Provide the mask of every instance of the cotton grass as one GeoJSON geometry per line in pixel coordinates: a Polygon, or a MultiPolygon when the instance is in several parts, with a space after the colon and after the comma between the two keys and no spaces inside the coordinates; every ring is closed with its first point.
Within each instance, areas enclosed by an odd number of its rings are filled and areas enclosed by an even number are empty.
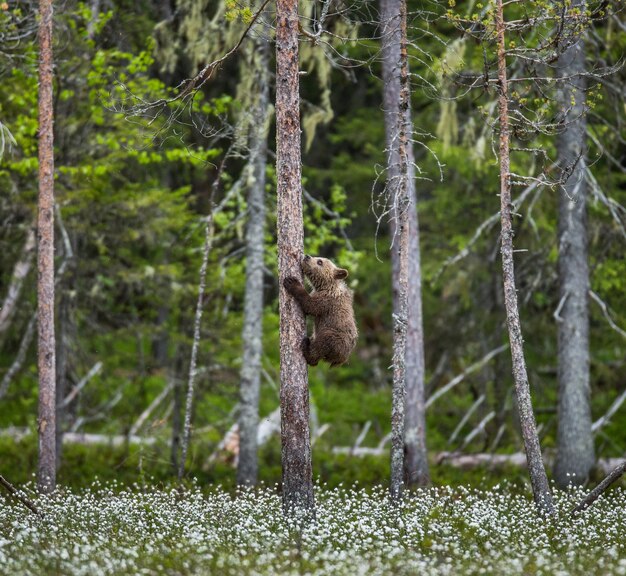
{"type": "Polygon", "coordinates": [[[389,506],[386,490],[316,488],[316,520],[308,523],[283,519],[280,498],[274,488],[240,492],[235,496],[219,489],[205,493],[196,487],[184,491],[137,487],[130,489],[96,484],[81,492],[60,490],[54,497],[35,500],[43,515],[37,517],[17,502],[0,500],[0,571],[4,574],[66,574],[70,575],[129,574],[309,574],[314,575],[437,574],[448,575],[481,574],[626,574],[626,492],[619,488],[608,493],[585,512],[573,518],[568,513],[582,494],[578,492],[556,493],[557,517],[548,521],[536,515],[531,499],[503,486],[487,492],[465,488],[437,488],[416,492],[395,509],[389,506]]]}

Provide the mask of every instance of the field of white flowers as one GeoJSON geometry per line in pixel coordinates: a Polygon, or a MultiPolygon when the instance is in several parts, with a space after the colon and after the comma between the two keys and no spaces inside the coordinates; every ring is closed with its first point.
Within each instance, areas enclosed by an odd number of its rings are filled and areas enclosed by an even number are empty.
{"type": "Polygon", "coordinates": [[[280,498],[274,489],[246,491],[234,496],[216,489],[207,494],[196,487],[182,492],[137,487],[131,490],[95,484],[83,492],[59,491],[54,497],[35,499],[43,514],[36,516],[19,503],[0,498],[0,573],[9,575],[32,574],[94,575],[103,574],[326,574],[330,575],[419,574],[585,574],[626,574],[626,490],[614,489],[583,513],[571,519],[568,512],[581,494],[556,494],[559,513],[555,519],[545,522],[536,515],[531,500],[503,486],[488,492],[461,488],[432,488],[407,498],[399,510],[390,508],[385,490],[316,489],[317,519],[303,527],[282,518],[280,498]]]}

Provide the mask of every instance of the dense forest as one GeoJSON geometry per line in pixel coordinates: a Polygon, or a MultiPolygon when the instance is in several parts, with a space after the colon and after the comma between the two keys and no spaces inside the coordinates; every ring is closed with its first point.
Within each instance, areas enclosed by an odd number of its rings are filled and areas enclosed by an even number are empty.
{"type": "Polygon", "coordinates": [[[9,574],[625,574],[626,368],[626,124],[624,56],[626,29],[623,1],[547,0],[288,0],[241,2],[234,0],[12,0],[0,3],[0,496],[0,566],[9,574]]]}
{"type": "MultiPolygon", "coordinates": [[[[412,405],[408,380],[420,372],[428,459],[420,479],[438,484],[527,479],[517,457],[524,449],[509,340],[500,251],[503,237],[514,237],[515,282],[528,380],[547,472],[560,486],[600,479],[626,451],[624,426],[626,357],[626,162],[623,58],[626,26],[620,3],[506,2],[502,47],[494,30],[495,4],[470,2],[408,2],[406,19],[405,136],[397,153],[404,156],[403,172],[389,163],[397,137],[390,117],[389,21],[380,16],[400,3],[306,1],[299,2],[299,106],[302,130],[301,147],[303,253],[329,258],[348,273],[360,338],[347,364],[332,369],[323,363],[308,368],[313,475],[328,483],[389,484],[389,452],[411,454],[410,447],[394,444],[391,415],[398,354],[395,350],[403,291],[394,259],[404,228],[420,232],[405,247],[405,280],[419,292],[420,323],[406,323],[407,416],[412,405]],[[505,117],[510,142],[511,234],[501,231],[502,81],[499,71],[508,76],[505,117]],[[394,179],[408,174],[407,209],[395,204],[394,179]]],[[[279,87],[276,66],[277,7],[272,4],[192,0],[67,2],[54,2],[52,96],[54,127],[54,305],[57,467],[59,484],[81,487],[97,477],[130,483],[149,477],[166,483],[178,473],[206,485],[255,481],[258,442],[258,478],[272,484],[281,480],[279,399],[281,383],[279,334],[280,180],[277,152],[279,87]],[[240,460],[253,468],[236,470],[240,460]]],[[[0,4],[1,87],[0,92],[0,472],[19,485],[36,472],[39,378],[37,332],[38,87],[41,83],[38,2],[8,2],[0,4]]]]}

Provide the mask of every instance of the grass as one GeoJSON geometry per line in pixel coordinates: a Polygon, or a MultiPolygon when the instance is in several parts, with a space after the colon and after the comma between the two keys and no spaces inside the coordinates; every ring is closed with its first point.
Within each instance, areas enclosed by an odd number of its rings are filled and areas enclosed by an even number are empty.
{"type": "Polygon", "coordinates": [[[585,574],[626,574],[626,491],[620,487],[609,492],[585,513],[570,518],[569,511],[581,496],[581,492],[556,493],[557,516],[547,521],[536,515],[531,499],[504,484],[485,492],[477,489],[441,487],[417,492],[404,501],[400,509],[390,508],[385,489],[316,487],[316,520],[308,524],[282,517],[280,497],[272,487],[232,494],[219,488],[206,492],[194,485],[183,492],[145,487],[126,488],[113,482],[77,491],[62,488],[52,497],[35,497],[43,516],[37,517],[17,502],[6,500],[0,507],[0,565],[5,574],[244,574],[328,574],[334,576],[360,574],[585,574]]]}

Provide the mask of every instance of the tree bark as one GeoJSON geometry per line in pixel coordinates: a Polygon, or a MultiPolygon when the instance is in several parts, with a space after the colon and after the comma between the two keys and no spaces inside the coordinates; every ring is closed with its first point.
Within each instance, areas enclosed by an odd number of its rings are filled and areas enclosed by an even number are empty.
{"type": "Polygon", "coordinates": [[[394,233],[392,240],[392,250],[397,261],[394,267],[397,295],[394,314],[393,331],[393,375],[391,429],[391,463],[390,496],[393,502],[399,502],[403,491],[406,369],[409,280],[409,211],[413,209],[409,193],[408,119],[409,105],[408,65],[406,31],[406,4],[404,0],[400,0],[398,7],[399,13],[397,23],[399,30],[399,59],[396,64],[399,68],[399,92],[397,101],[393,104],[391,109],[395,118],[395,131],[391,149],[396,147],[397,170],[388,186],[388,191],[392,204],[392,221],[395,220],[394,233]]]}
{"type": "Polygon", "coordinates": [[[253,114],[250,140],[250,171],[248,181],[248,218],[246,234],[246,283],[244,304],[243,349],[243,363],[241,372],[240,395],[239,431],[240,437],[237,481],[238,485],[256,485],[258,476],[257,435],[259,416],[259,405],[263,326],[263,285],[264,263],[265,207],[265,175],[267,159],[267,135],[269,104],[269,57],[267,43],[261,39],[254,44],[253,51],[254,72],[257,76],[258,98],[253,114]]]}
{"type": "MultiPolygon", "coordinates": [[[[585,71],[585,52],[583,40],[579,39],[559,57],[556,73],[561,82],[558,97],[558,108],[564,111],[564,128],[557,138],[558,163],[562,170],[568,171],[573,167],[559,194],[558,233],[559,257],[558,262],[559,284],[559,301],[563,303],[558,322],[558,371],[559,393],[557,440],[557,455],[553,472],[556,485],[563,489],[570,484],[580,485],[586,482],[595,463],[595,458],[590,401],[589,313],[588,309],[589,275],[587,243],[586,180],[586,132],[585,99],[586,82],[583,75],[585,71]]],[[[580,9],[583,15],[586,8],[585,0],[573,0],[570,10],[580,9]]]]}
{"type": "Polygon", "coordinates": [[[56,483],[56,420],[55,416],[56,402],[55,334],[54,319],[55,288],[54,281],[54,168],[53,145],[53,66],[52,43],[53,9],[52,0],[40,0],[39,49],[39,190],[37,234],[38,232],[38,360],[39,382],[39,411],[38,424],[39,442],[38,487],[44,494],[54,490],[56,483]]]}
{"type": "MultiPolygon", "coordinates": [[[[406,144],[408,167],[407,189],[410,204],[408,210],[408,268],[407,337],[405,359],[406,402],[404,442],[404,475],[407,486],[426,486],[430,481],[427,457],[424,388],[424,376],[425,370],[421,286],[421,270],[417,205],[414,174],[412,140],[408,138],[406,144]]],[[[381,0],[383,95],[386,141],[388,157],[387,181],[393,183],[400,177],[400,163],[397,134],[401,63],[400,56],[401,40],[400,15],[401,9],[399,0],[381,0]]],[[[400,311],[399,292],[400,259],[397,250],[392,250],[393,315],[398,315],[400,311]]],[[[393,213],[390,230],[392,240],[398,232],[396,224],[397,214],[393,213]]],[[[410,107],[408,103],[405,122],[410,135],[412,125],[410,107]]]]}
{"type": "Polygon", "coordinates": [[[298,0],[277,0],[276,45],[276,120],[277,142],[277,215],[280,329],[280,379],[283,510],[289,514],[300,508],[313,513],[314,507],[309,419],[309,402],[307,365],[301,350],[301,343],[306,334],[305,317],[298,303],[284,290],[283,281],[289,275],[302,279],[303,237],[301,174],[301,137],[299,99],[298,0]]]}
{"type": "Polygon", "coordinates": [[[531,400],[530,390],[523,349],[523,342],[514,273],[512,216],[511,211],[510,142],[510,130],[508,112],[508,85],[506,65],[505,28],[502,0],[496,0],[496,25],[499,94],[498,101],[500,128],[499,148],[501,217],[501,247],[504,293],[504,299],[512,358],[513,374],[521,428],[535,503],[540,513],[553,514],[554,507],[542,457],[531,400]]]}

